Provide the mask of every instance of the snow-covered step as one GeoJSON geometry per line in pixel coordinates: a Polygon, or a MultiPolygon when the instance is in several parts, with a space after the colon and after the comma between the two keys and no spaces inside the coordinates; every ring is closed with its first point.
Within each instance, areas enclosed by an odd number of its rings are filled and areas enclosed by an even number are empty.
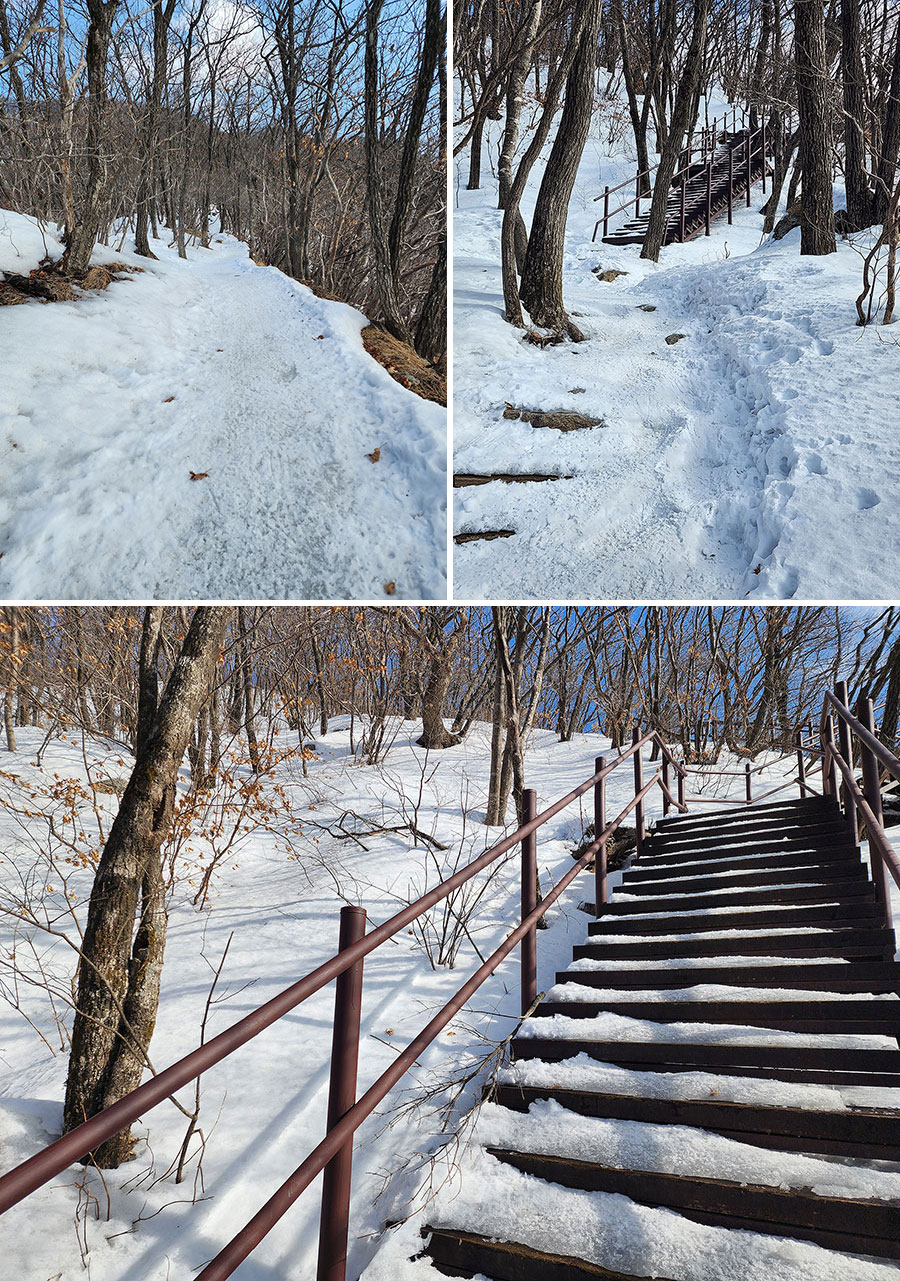
{"type": "Polygon", "coordinates": [[[728,929],[748,929],[774,925],[780,928],[795,924],[806,925],[824,923],[848,926],[863,922],[881,922],[880,910],[872,900],[863,899],[848,903],[775,907],[770,909],[754,908],[746,911],[730,908],[712,910],[707,914],[684,911],[628,915],[602,916],[589,925],[589,936],[601,936],[611,931],[621,935],[631,933],[645,935],[656,933],[692,932],[728,929]]]}
{"type": "MultiPolygon", "coordinates": [[[[717,890],[686,896],[685,908],[690,910],[713,909],[746,905],[772,906],[778,904],[797,904],[836,899],[841,900],[871,898],[874,894],[874,887],[871,882],[856,877],[848,880],[816,884],[802,883],[781,887],[745,888],[717,890]]],[[[632,895],[620,886],[613,900],[603,905],[603,915],[623,915],[672,910],[672,897],[663,896],[655,899],[644,895],[632,895]]]]}
{"type": "Polygon", "coordinates": [[[889,1258],[900,1258],[900,1200],[878,1202],[821,1196],[796,1189],[785,1191],[760,1185],[635,1169],[626,1170],[571,1158],[513,1151],[488,1147],[489,1154],[524,1173],[571,1188],[620,1194],[646,1205],[671,1208],[697,1222],[809,1240],[834,1250],[859,1252],[889,1258]]]}
{"type": "Polygon", "coordinates": [[[639,877],[626,871],[622,883],[628,894],[681,894],[723,888],[756,887],[766,885],[818,882],[842,879],[865,879],[868,870],[859,859],[847,859],[837,862],[799,867],[792,866],[770,870],[720,871],[714,874],[675,876],[665,877],[659,874],[639,877]]]}
{"type": "MultiPolygon", "coordinates": [[[[825,961],[821,963],[746,965],[656,968],[651,977],[656,988],[689,988],[697,984],[710,983],[742,987],[770,986],[788,989],[827,990],[833,992],[897,993],[900,988],[900,966],[897,962],[855,963],[825,961]]],[[[572,968],[556,974],[556,984],[578,983],[589,987],[626,990],[646,988],[650,977],[646,968],[630,969],[611,968],[592,962],[596,969],[572,968]]]]}
{"type": "Polygon", "coordinates": [[[575,960],[588,957],[620,960],[633,959],[712,957],[730,955],[814,957],[818,956],[893,960],[896,944],[892,930],[872,927],[828,930],[796,929],[783,936],[773,932],[739,931],[723,932],[717,936],[711,931],[700,937],[680,936],[656,937],[616,935],[611,932],[574,948],[575,960]]]}
{"type": "Polygon", "coordinates": [[[665,870],[667,874],[679,874],[696,865],[710,866],[714,870],[722,870],[722,866],[765,866],[764,860],[775,860],[774,866],[791,856],[798,862],[832,861],[854,856],[859,858],[859,852],[849,839],[840,833],[840,839],[774,840],[743,842],[732,847],[694,846],[670,852],[646,843],[644,849],[645,870],[665,870]]]}
{"type": "MultiPolygon", "coordinates": [[[[499,1082],[490,1097],[507,1109],[526,1113],[533,1105],[551,1100],[577,1116],[646,1122],[658,1125],[689,1126],[764,1149],[895,1163],[900,1149],[900,1112],[815,1110],[801,1106],[793,1107],[730,1101],[720,1079],[703,1072],[704,1079],[716,1079],[717,1085],[706,1089],[707,1098],[655,1097],[641,1084],[639,1093],[602,1092],[567,1084],[564,1076],[558,1083],[546,1085],[499,1082]]],[[[733,1078],[740,1083],[739,1094],[746,1094],[747,1079],[733,1078]]],[[[769,1095],[771,1082],[753,1079],[753,1084],[764,1085],[769,1095]]],[[[648,1073],[627,1073],[631,1077],[647,1078],[648,1073]]]]}
{"type": "Polygon", "coordinates": [[[792,1031],[857,1033],[893,1037],[900,1035],[900,999],[891,996],[870,999],[839,996],[798,999],[795,993],[791,999],[752,999],[730,1000],[701,995],[689,1000],[673,1000],[670,994],[661,993],[655,1001],[646,993],[640,993],[637,999],[619,995],[617,999],[586,999],[596,995],[591,989],[570,984],[563,987],[565,998],[551,996],[538,1007],[537,1016],[548,1018],[559,1014],[572,1019],[594,1020],[600,1015],[608,1014],[658,1023],[687,1023],[735,1025],[792,1031]]]}
{"type": "Polygon", "coordinates": [[[721,840],[712,835],[703,835],[695,833],[675,834],[651,834],[648,838],[648,854],[655,858],[672,857],[695,850],[708,850],[726,858],[734,846],[765,846],[788,847],[805,843],[825,845],[836,840],[850,842],[850,831],[843,819],[825,823],[789,826],[776,825],[735,829],[721,840]]]}
{"type": "Polygon", "coordinates": [[[731,806],[717,810],[709,809],[702,812],[690,811],[685,814],[672,814],[657,821],[656,830],[663,832],[681,832],[713,829],[726,835],[732,827],[772,820],[788,822],[797,819],[808,821],[819,821],[823,818],[840,813],[840,806],[830,798],[807,797],[754,804],[745,807],[731,806]]]}

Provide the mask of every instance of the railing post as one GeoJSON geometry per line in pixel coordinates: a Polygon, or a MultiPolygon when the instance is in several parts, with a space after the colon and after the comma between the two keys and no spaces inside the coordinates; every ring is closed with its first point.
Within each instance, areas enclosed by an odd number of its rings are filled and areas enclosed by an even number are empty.
{"type": "Polygon", "coordinates": [[[669,793],[670,778],[669,759],[664,749],[661,767],[662,771],[663,799],[662,805],[663,809],[663,817],[667,816],[670,808],[669,793]]]}
{"type": "Polygon", "coordinates": [[[762,172],[762,191],[765,196],[767,187],[767,176],[766,172],[767,166],[767,140],[766,123],[765,114],[763,117],[761,127],[762,172]]]}
{"type": "MultiPolygon", "coordinates": [[[[643,799],[637,803],[635,810],[635,823],[636,843],[635,854],[636,860],[641,855],[644,836],[644,814],[643,799]]],[[[639,748],[634,753],[634,782],[636,795],[643,789],[643,776],[641,752],[639,748]]],[[[636,724],[633,728],[632,737],[632,743],[636,744],[642,736],[640,726],[636,724]]]]}
{"type": "MultiPolygon", "coordinates": [[[[859,844],[859,828],[857,810],[848,786],[842,782],[841,787],[844,815],[852,827],[854,845],[859,844]]],[[[838,715],[837,721],[840,753],[853,772],[853,753],[852,738],[849,725],[838,715]]],[[[835,689],[835,696],[845,707],[849,708],[849,695],[847,681],[837,681],[835,689]]]]}
{"type": "Polygon", "coordinates": [[[752,782],[751,767],[749,761],[745,761],[745,793],[746,803],[749,805],[752,801],[752,782]]]}
{"type": "Polygon", "coordinates": [[[711,193],[712,187],[711,183],[712,169],[712,158],[707,161],[706,186],[705,219],[705,236],[711,235],[711,193]]]}
{"type": "Polygon", "coordinates": [[[687,171],[683,171],[682,176],[680,196],[680,243],[684,243],[686,227],[686,195],[687,171]]]}
{"type": "Polygon", "coordinates": [[[733,225],[733,203],[734,181],[734,151],[733,147],[729,146],[729,164],[728,187],[728,224],[733,225]]]}
{"type": "Polygon", "coordinates": [[[746,148],[747,152],[746,159],[746,180],[747,184],[746,197],[746,205],[749,209],[751,203],[752,157],[751,156],[752,149],[751,142],[752,140],[749,125],[746,132],[746,148]]]}
{"type": "MultiPolygon", "coordinates": [[[[532,832],[521,841],[521,912],[523,921],[537,907],[537,832],[532,832]]],[[[521,1011],[523,1015],[532,1007],[537,995],[537,942],[536,925],[532,926],[522,940],[520,952],[521,964],[521,1011]]],[[[524,789],[523,794],[523,822],[528,823],[537,815],[537,798],[535,789],[524,789]]]]}
{"type": "Polygon", "coordinates": [[[637,219],[640,215],[641,182],[641,171],[638,169],[636,180],[635,216],[637,219]]]}
{"type": "MultiPolygon", "coordinates": [[[[607,886],[607,844],[604,840],[595,856],[594,865],[595,887],[594,908],[595,916],[601,915],[601,905],[608,901],[607,886]]],[[[606,827],[606,778],[596,780],[594,787],[594,839],[597,840],[606,827]]],[[[595,772],[600,773],[605,767],[605,758],[601,756],[595,760],[595,772]]]]}
{"type": "MultiPolygon", "coordinates": [[[[879,826],[883,826],[883,815],[880,782],[880,771],[877,759],[872,751],[860,739],[860,752],[863,780],[863,792],[879,826]]],[[[890,883],[884,861],[872,838],[873,834],[867,831],[870,859],[877,899],[882,909],[886,926],[891,926],[890,883]]],[[[857,716],[860,721],[871,733],[875,732],[873,700],[861,697],[858,704],[857,716]]]]}
{"type": "Polygon", "coordinates": [[[609,207],[609,187],[607,183],[604,192],[604,211],[603,218],[604,230],[603,234],[605,239],[608,233],[609,207]]]}
{"type": "Polygon", "coordinates": [[[798,783],[801,800],[806,794],[806,774],[802,736],[802,732],[799,728],[796,732],[796,742],[798,766],[798,783]]]}
{"type": "MultiPolygon", "coordinates": [[[[357,1078],[363,972],[362,959],[336,978],[331,1069],[326,1129],[331,1130],[356,1101],[357,1078]]],[[[324,1169],[318,1255],[317,1281],[345,1281],[346,1276],[353,1142],[352,1135],[324,1169]]],[[[366,911],[361,907],[345,906],[340,913],[339,951],[343,951],[364,936],[366,927],[366,911]]]]}
{"type": "Polygon", "coordinates": [[[686,807],[686,776],[680,768],[677,773],[678,778],[677,791],[679,806],[685,807],[678,812],[683,812],[686,807]]]}

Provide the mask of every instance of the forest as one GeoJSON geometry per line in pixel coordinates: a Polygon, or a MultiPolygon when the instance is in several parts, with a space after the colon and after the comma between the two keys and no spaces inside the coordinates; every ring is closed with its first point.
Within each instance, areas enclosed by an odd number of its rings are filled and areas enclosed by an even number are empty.
{"type": "Polygon", "coordinates": [[[599,57],[601,101],[607,99],[609,141],[630,133],[639,174],[637,194],[650,194],[651,156],[656,172],[642,257],[657,261],[663,244],[670,187],[684,165],[684,147],[697,129],[709,124],[708,103],[718,94],[745,107],[751,134],[765,121],[773,165],[772,186],[763,207],[765,233],[774,231],[783,194],[787,200],[779,230],[801,227],[801,255],[835,253],[837,236],[879,225],[879,237],[866,254],[858,312],[861,326],[877,317],[887,324],[893,316],[900,138],[900,28],[894,8],[884,0],[802,0],[794,5],[777,0],[696,0],[659,4],[619,0],[572,5],[568,0],[526,0],[510,6],[477,1],[454,6],[454,31],[459,92],[455,154],[468,150],[468,190],[481,187],[485,124],[502,116],[503,126],[497,161],[506,319],[521,327],[521,302],[537,325],[578,335],[562,302],[563,243],[569,202],[596,106],[595,68],[599,57]],[[519,208],[531,170],[546,143],[551,145],[527,233],[519,208]],[[834,179],[843,181],[846,207],[834,211],[834,179]]]}
{"type": "MultiPolygon", "coordinates": [[[[884,743],[900,739],[900,610],[823,607],[177,607],[6,607],[0,620],[5,757],[0,775],[0,1010],[9,1075],[0,1116],[7,1168],[94,1116],[333,952],[338,907],[365,904],[373,923],[405,908],[522,821],[535,788],[549,801],[591,770],[598,750],[630,765],[611,779],[610,805],[628,800],[635,726],[648,735],[645,768],[654,769],[661,749],[698,768],[725,763],[743,788],[746,762],[767,786],[790,780],[801,740],[813,770],[824,691],[846,679],[851,701],[872,697],[884,743]]],[[[246,1216],[248,1178],[267,1187],[319,1138],[330,1021],[324,994],[155,1110],[150,1118],[105,1138],[44,1203],[33,1197],[0,1219],[0,1242],[24,1278],[77,1277],[87,1266],[119,1281],[124,1260],[142,1276],[163,1277],[166,1258],[195,1269],[210,1255],[209,1231],[224,1240],[246,1216]],[[36,1212],[45,1215],[38,1245],[22,1248],[36,1212]],[[271,1119],[272,1094],[285,1097],[279,1125],[271,1119]],[[297,1069],[298,1019],[306,1057],[297,1069]]],[[[501,1026],[517,994],[506,970],[418,1065],[412,1081],[360,1131],[353,1255],[357,1276],[369,1262],[387,1223],[414,1223],[444,1183],[432,1159],[443,1148],[506,1044],[501,1026]]],[[[520,894],[516,855],[411,924],[386,958],[371,961],[378,999],[365,1009],[365,1075],[388,1067],[423,1015],[448,998],[464,970],[507,932],[520,894]]],[[[306,1197],[259,1249],[274,1269],[297,1257],[312,1274],[316,1206],[306,1197]]],[[[537,891],[572,866],[588,828],[581,811],[543,833],[537,891]]],[[[545,966],[563,956],[581,911],[574,903],[550,916],[540,944],[545,966]]],[[[706,802],[727,795],[711,777],[706,802]]]]}
{"type": "Polygon", "coordinates": [[[135,246],[139,255],[155,257],[150,240],[163,235],[183,258],[191,245],[207,248],[216,233],[228,233],[247,244],[255,261],[273,265],[325,296],[348,301],[433,363],[444,359],[446,344],[445,180],[446,16],[438,0],[277,0],[246,4],[169,0],[146,6],[123,0],[2,0],[0,18],[0,205],[63,228],[64,253],[52,266],[63,277],[83,278],[96,243],[135,246]]]}

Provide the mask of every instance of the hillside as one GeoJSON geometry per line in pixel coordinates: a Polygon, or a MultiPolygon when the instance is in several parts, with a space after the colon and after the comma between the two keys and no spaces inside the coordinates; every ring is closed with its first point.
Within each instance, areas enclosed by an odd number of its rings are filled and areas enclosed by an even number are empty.
{"type": "MultiPolygon", "coordinates": [[[[203,868],[223,838],[207,839],[207,819],[178,847],[160,1015],[150,1052],[158,1069],[195,1046],[215,971],[231,938],[206,1033],[213,1035],[323,961],[335,949],[340,903],[361,901],[375,924],[499,836],[483,828],[490,727],[476,725],[462,745],[429,755],[414,745],[418,723],[396,723],[397,738],[381,766],[365,766],[352,753],[349,719],[337,718],[316,746],[305,777],[299,758],[276,738],[273,749],[281,761],[263,782],[263,810],[219,863],[204,910],[193,905],[203,868]],[[367,830],[410,822],[425,836],[367,830]],[[439,852],[427,837],[450,847],[439,852]]],[[[183,1184],[163,1176],[185,1136],[185,1116],[162,1104],[134,1130],[141,1139],[132,1164],[85,1179],[77,1166],[0,1219],[0,1247],[11,1274],[25,1281],[77,1281],[86,1258],[93,1281],[154,1281],[191,1273],[212,1256],[289,1174],[323,1134],[333,992],[327,988],[202,1078],[200,1124],[207,1139],[200,1186],[194,1143],[183,1184]]],[[[74,933],[64,898],[83,916],[91,872],[58,844],[56,865],[47,863],[47,813],[74,815],[78,849],[89,849],[114,810],[114,781],[127,774],[130,759],[120,746],[73,737],[42,745],[43,731],[21,729],[19,752],[5,761],[0,816],[0,894],[7,909],[24,895],[59,935],[6,923],[3,951],[17,950],[19,983],[2,970],[0,1136],[6,1169],[58,1134],[67,1057],[55,1017],[68,1024],[67,993],[74,957],[60,935],[74,933]],[[55,1009],[41,983],[41,970],[55,997],[55,1009]],[[99,790],[92,799],[86,767],[99,790]]],[[[507,960],[360,1132],[355,1161],[350,1271],[355,1277],[370,1264],[373,1279],[429,1270],[428,1262],[408,1266],[429,1194],[438,1190],[440,1208],[456,1195],[455,1182],[440,1190],[456,1159],[455,1122],[478,1097],[483,1074],[474,1071],[518,1020],[518,957],[507,960]],[[375,1255],[386,1221],[409,1220],[375,1255]],[[454,1101],[448,1082],[474,1074],[454,1101]]],[[[516,850],[493,879],[453,967],[430,967],[422,936],[409,932],[367,959],[359,1088],[369,1084],[474,969],[477,947],[483,956],[503,938],[519,906],[519,868],[516,850]]],[[[247,1275],[310,1278],[315,1267],[319,1185],[315,1183],[255,1253],[247,1275]]],[[[525,762],[541,806],[586,776],[610,741],[592,733],[562,744],[547,730],[533,734],[525,762]]],[[[539,990],[547,990],[587,928],[577,905],[591,887],[575,882],[539,937],[539,990]]],[[[575,805],[552,821],[539,842],[539,871],[545,889],[566,869],[590,811],[575,805]]],[[[623,769],[609,779],[610,813],[628,800],[631,771],[623,769]]],[[[428,938],[434,945],[441,928],[437,911],[428,938]]],[[[763,778],[778,779],[786,767],[778,764],[763,778]]],[[[184,1090],[181,1101],[192,1108],[193,1091],[184,1090]]],[[[657,792],[647,810],[658,816],[657,792]]]]}
{"type": "MultiPolygon", "coordinates": [[[[895,330],[878,325],[858,329],[854,301],[861,289],[862,257],[873,233],[840,240],[834,256],[800,258],[799,231],[762,243],[761,186],[752,188],[753,204],[713,223],[711,236],[663,247],[658,265],[640,258],[640,246],[591,242],[603,190],[634,177],[635,157],[622,101],[600,95],[568,214],[562,295],[587,341],[544,348],[530,344],[503,319],[496,176],[493,170],[503,122],[487,123],[482,189],[466,191],[467,148],[458,155],[455,188],[455,473],[537,473],[557,480],[466,485],[456,490],[455,534],[507,530],[512,536],[466,542],[455,549],[456,592],[467,600],[510,592],[533,599],[860,599],[889,597],[900,589],[893,563],[872,552],[900,546],[900,473],[892,420],[898,354],[895,330]],[[601,420],[590,429],[562,432],[503,416],[506,407],[573,412],[601,420]]],[[[528,181],[522,212],[529,222],[550,144],[528,181]]],[[[701,106],[701,120],[722,114],[721,100],[701,106]]],[[[844,203],[843,190],[835,186],[836,207],[844,203]]]]}
{"type": "MultiPolygon", "coordinates": [[[[0,479],[0,591],[7,598],[304,599],[433,599],[445,595],[445,411],[400,386],[363,348],[364,316],[344,304],[323,300],[276,269],[252,263],[245,245],[223,234],[207,250],[192,248],[185,262],[163,240],[152,243],[158,262],[99,245],[92,261],[141,269],[75,301],[25,303],[0,309],[4,357],[0,404],[2,472],[0,479]]],[[[47,253],[59,256],[56,233],[20,215],[0,210],[0,272],[27,275],[47,253]]]]}

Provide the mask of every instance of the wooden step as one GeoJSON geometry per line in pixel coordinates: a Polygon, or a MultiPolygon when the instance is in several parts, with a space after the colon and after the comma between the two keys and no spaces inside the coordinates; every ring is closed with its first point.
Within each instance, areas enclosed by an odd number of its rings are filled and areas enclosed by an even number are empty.
{"type": "Polygon", "coordinates": [[[823,1047],[693,1043],[683,1042],[593,1041],[532,1036],[512,1038],[510,1047],[513,1058],[561,1062],[583,1053],[592,1060],[638,1070],[668,1073],[699,1070],[717,1074],[836,1084],[900,1087],[900,1049],[855,1049],[823,1047]]]}
{"type": "Polygon", "coordinates": [[[792,935],[750,935],[742,937],[632,942],[604,942],[594,939],[574,948],[574,958],[591,957],[619,960],[665,958],[761,955],[805,958],[819,956],[847,959],[893,960],[896,944],[892,930],[880,929],[847,929],[792,935]]]}
{"type": "Polygon", "coordinates": [[[493,1157],[525,1174],[579,1190],[621,1194],[641,1204],[672,1209],[697,1222],[812,1241],[833,1250],[850,1251],[889,1258],[900,1258],[900,1201],[874,1201],[817,1195],[801,1188],[785,1189],[645,1170],[627,1170],[565,1157],[515,1152],[490,1146],[487,1150],[493,1157]]]}
{"type": "Polygon", "coordinates": [[[686,858],[681,862],[671,862],[645,856],[637,863],[633,863],[625,873],[629,880],[679,880],[688,876],[716,876],[733,872],[776,871],[798,867],[827,867],[834,863],[859,863],[860,867],[865,866],[856,846],[847,843],[820,849],[780,849],[758,853],[751,851],[735,854],[734,858],[686,858]]]}
{"type": "Polygon", "coordinates": [[[675,857],[657,856],[645,848],[640,862],[628,870],[653,870],[677,875],[682,873],[689,874],[689,869],[704,868],[712,872],[721,871],[727,868],[734,870],[783,866],[789,861],[799,866],[819,862],[825,863],[854,858],[861,860],[859,849],[849,841],[838,844],[810,848],[786,849],[775,847],[763,849],[757,847],[739,852],[730,850],[714,857],[709,851],[701,855],[679,855],[675,857]]]}
{"type": "Polygon", "coordinates": [[[802,825],[775,824],[734,829],[728,832],[699,835],[695,833],[675,834],[651,834],[647,839],[646,845],[648,852],[652,851],[654,857],[671,857],[694,850],[726,851],[735,845],[795,845],[812,842],[826,842],[828,838],[842,837],[847,838],[851,830],[848,824],[842,820],[802,825]]]}
{"type": "Polygon", "coordinates": [[[796,965],[681,967],[675,969],[663,968],[567,970],[556,973],[556,984],[575,983],[583,986],[614,990],[684,989],[699,985],[715,985],[883,994],[900,992],[900,962],[855,962],[796,965]]]}
{"type": "Polygon", "coordinates": [[[647,935],[656,934],[691,933],[735,929],[750,929],[775,926],[831,924],[850,927],[861,921],[880,925],[883,920],[881,909],[872,901],[863,900],[854,904],[840,903],[815,906],[806,905],[795,908],[758,909],[705,914],[634,916],[604,916],[589,923],[589,935],[600,937],[605,933],[647,935]]]}
{"type": "Polygon", "coordinates": [[[840,862],[799,869],[789,868],[751,872],[725,872],[711,876],[694,876],[643,878],[627,871],[622,878],[622,888],[630,895],[647,894],[683,896],[695,892],[766,885],[819,883],[843,879],[866,879],[868,869],[859,861],[848,860],[840,862]]]}
{"type": "Polygon", "coordinates": [[[773,1107],[716,1099],[675,1099],[646,1097],[567,1088],[562,1084],[545,1087],[496,1084],[486,1092],[486,1097],[511,1110],[527,1112],[533,1103],[549,1099],[582,1116],[690,1126],[769,1149],[816,1153],[862,1159],[896,1160],[900,1147],[900,1112],[857,1109],[842,1111],[825,1111],[793,1107],[773,1107]]]}
{"type": "Polygon", "coordinates": [[[626,1000],[544,1000],[536,1010],[536,1017],[551,1017],[559,1015],[575,1019],[592,1019],[604,1013],[663,1024],[680,1023],[718,1024],[816,1034],[876,1035],[896,1038],[900,1033],[900,1001],[882,1000],[870,1001],[848,998],[844,1000],[799,999],[795,1000],[726,1000],[668,1001],[664,999],[632,1001],[626,1000]]]}
{"type": "Polygon", "coordinates": [[[785,817],[790,818],[800,815],[811,815],[840,812],[840,808],[836,801],[819,797],[807,797],[754,804],[744,807],[729,806],[718,810],[705,810],[701,813],[691,812],[681,815],[670,815],[658,821],[657,830],[672,831],[711,826],[720,827],[724,831],[729,825],[758,818],[785,817]]]}
{"type": "MultiPolygon", "coordinates": [[[[719,893],[709,892],[686,896],[685,907],[694,910],[719,907],[744,907],[783,904],[798,905],[826,901],[874,901],[874,887],[871,881],[858,878],[808,885],[768,886],[760,889],[740,888],[719,893]]],[[[672,895],[657,898],[642,895],[632,899],[617,895],[603,906],[603,915],[620,916],[674,910],[672,895]]],[[[585,910],[593,911],[593,905],[585,904],[585,910]]]]}
{"type": "Polygon", "coordinates": [[[642,858],[653,863],[666,863],[675,871],[686,864],[709,862],[721,864],[733,859],[791,853],[820,853],[836,848],[846,848],[859,854],[848,829],[842,827],[831,831],[816,830],[810,834],[783,832],[779,834],[766,833],[756,837],[751,834],[742,834],[731,842],[681,842],[674,844],[656,842],[651,838],[645,843],[642,858]]]}
{"type": "MultiPolygon", "coordinates": [[[[526,1246],[484,1238],[477,1235],[444,1228],[427,1228],[425,1233],[430,1234],[426,1251],[436,1269],[444,1275],[462,1277],[485,1276],[495,1281],[651,1281],[648,1277],[612,1271],[578,1259],[551,1255],[532,1250],[526,1246]]],[[[673,1281],[673,1278],[658,1278],[654,1281],[673,1281]]]]}

